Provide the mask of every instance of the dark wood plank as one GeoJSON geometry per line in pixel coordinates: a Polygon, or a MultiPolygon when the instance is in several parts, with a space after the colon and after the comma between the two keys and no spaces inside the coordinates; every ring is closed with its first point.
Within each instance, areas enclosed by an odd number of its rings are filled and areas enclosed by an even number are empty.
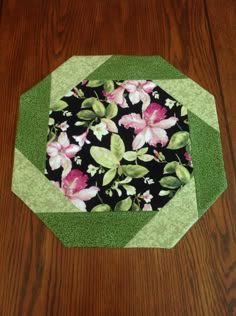
{"type": "Polygon", "coordinates": [[[0,60],[1,92],[0,175],[0,311],[0,315],[8,316],[55,315],[146,315],[236,315],[236,285],[235,184],[233,157],[235,133],[232,127],[235,115],[233,103],[235,76],[233,72],[233,59],[235,48],[232,31],[235,24],[233,12],[235,8],[233,1],[215,1],[205,1],[169,0],[164,1],[148,0],[63,1],[59,0],[4,0],[0,24],[0,60]],[[10,192],[14,141],[20,94],[35,84],[73,54],[137,54],[141,55],[159,54],[215,95],[222,136],[224,156],[229,183],[229,189],[188,233],[176,247],[170,250],[154,249],[65,249],[32,212],[10,192]],[[227,45],[230,40],[232,49],[224,50],[219,48],[227,45]],[[226,110],[222,107],[224,98],[226,110]],[[227,120],[230,128],[226,127],[227,120]]]}
{"type": "MultiPolygon", "coordinates": [[[[230,0],[224,1],[220,0],[212,1],[214,0],[205,1],[206,16],[210,29],[210,40],[214,49],[214,59],[217,78],[220,88],[220,97],[217,104],[221,104],[220,109],[220,117],[224,117],[225,121],[225,134],[222,135],[223,147],[225,149],[225,142],[229,142],[229,152],[225,150],[225,160],[229,186],[228,192],[231,190],[234,201],[229,210],[221,214],[221,219],[218,223],[218,227],[223,242],[222,244],[225,254],[222,258],[221,264],[222,266],[222,280],[226,277],[225,287],[226,299],[228,303],[228,315],[235,315],[236,305],[236,289],[235,282],[231,277],[236,275],[236,250],[234,245],[236,238],[235,232],[230,234],[231,227],[236,220],[235,209],[236,201],[235,203],[236,189],[235,181],[236,169],[236,132],[235,128],[236,116],[236,110],[234,104],[236,95],[235,91],[236,79],[235,63],[236,57],[236,5],[235,1],[230,0]],[[230,160],[232,158],[232,164],[230,160]],[[229,167],[232,165],[232,169],[229,167]]],[[[219,240],[214,232],[214,238],[217,245],[219,240]]],[[[226,201],[229,203],[230,196],[226,201]]]]}
{"type": "MultiPolygon", "coordinates": [[[[236,92],[235,94],[236,73],[234,68],[236,57],[235,45],[236,31],[236,8],[235,1],[230,0],[224,1],[220,0],[214,1],[206,1],[207,12],[208,12],[207,18],[210,24],[211,30],[210,34],[212,43],[215,49],[214,57],[216,66],[217,76],[222,92],[221,98],[224,115],[226,118],[226,125],[229,132],[235,130],[236,114],[234,103],[236,92]]],[[[232,153],[234,161],[234,167],[236,168],[236,159],[235,155],[236,151],[236,137],[232,134],[230,138],[231,153],[232,153]]]]}

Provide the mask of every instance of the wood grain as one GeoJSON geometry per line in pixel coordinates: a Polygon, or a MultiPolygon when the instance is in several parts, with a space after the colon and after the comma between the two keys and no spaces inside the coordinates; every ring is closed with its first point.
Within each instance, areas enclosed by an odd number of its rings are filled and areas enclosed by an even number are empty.
{"type": "Polygon", "coordinates": [[[114,315],[146,315],[176,315],[231,316],[236,315],[236,194],[235,167],[236,139],[235,124],[236,120],[235,101],[235,44],[236,6],[234,0],[167,0],[163,1],[147,0],[64,1],[60,0],[2,0],[0,4],[0,79],[1,107],[0,162],[0,315],[17,316],[114,315]],[[10,192],[14,142],[20,94],[34,85],[73,54],[81,55],[100,54],[118,54],[161,55],[194,80],[215,95],[221,130],[224,156],[229,188],[187,234],[175,248],[170,250],[152,249],[66,249],[28,208],[10,192]]]}

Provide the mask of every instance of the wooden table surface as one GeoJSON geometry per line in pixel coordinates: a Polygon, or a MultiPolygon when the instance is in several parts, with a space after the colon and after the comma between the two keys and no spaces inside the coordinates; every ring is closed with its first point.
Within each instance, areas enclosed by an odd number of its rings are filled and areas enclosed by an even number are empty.
{"type": "Polygon", "coordinates": [[[7,316],[78,316],[94,315],[111,316],[167,315],[182,316],[213,316],[236,315],[236,181],[235,177],[236,131],[236,70],[236,2],[232,0],[84,0],[0,0],[0,93],[1,97],[0,106],[0,256],[0,316],[7,316]],[[102,54],[160,55],[202,86],[215,95],[222,139],[225,164],[229,186],[227,190],[172,250],[152,249],[66,249],[43,224],[10,190],[13,160],[13,153],[20,94],[38,82],[72,55],[87,55],[102,54]]]}

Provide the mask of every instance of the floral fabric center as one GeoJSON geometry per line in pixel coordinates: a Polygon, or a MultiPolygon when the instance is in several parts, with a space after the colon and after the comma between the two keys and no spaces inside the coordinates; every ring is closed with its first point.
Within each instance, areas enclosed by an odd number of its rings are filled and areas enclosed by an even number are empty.
{"type": "Polygon", "coordinates": [[[175,194],[179,189],[190,181],[193,169],[191,154],[191,142],[189,133],[187,109],[169,95],[151,80],[89,80],[83,80],[60,100],[50,107],[49,118],[47,152],[45,167],[45,176],[81,211],[87,212],[120,211],[159,211],[175,194]]]}

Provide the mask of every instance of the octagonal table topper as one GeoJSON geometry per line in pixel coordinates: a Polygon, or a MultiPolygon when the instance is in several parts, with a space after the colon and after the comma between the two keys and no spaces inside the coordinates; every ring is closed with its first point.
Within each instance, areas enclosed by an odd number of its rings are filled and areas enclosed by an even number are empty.
{"type": "Polygon", "coordinates": [[[226,182],[215,102],[214,97],[159,56],[73,56],[47,77],[21,96],[19,118],[16,138],[12,190],[55,234],[66,247],[155,247],[172,248],[227,187],[226,182]]]}

